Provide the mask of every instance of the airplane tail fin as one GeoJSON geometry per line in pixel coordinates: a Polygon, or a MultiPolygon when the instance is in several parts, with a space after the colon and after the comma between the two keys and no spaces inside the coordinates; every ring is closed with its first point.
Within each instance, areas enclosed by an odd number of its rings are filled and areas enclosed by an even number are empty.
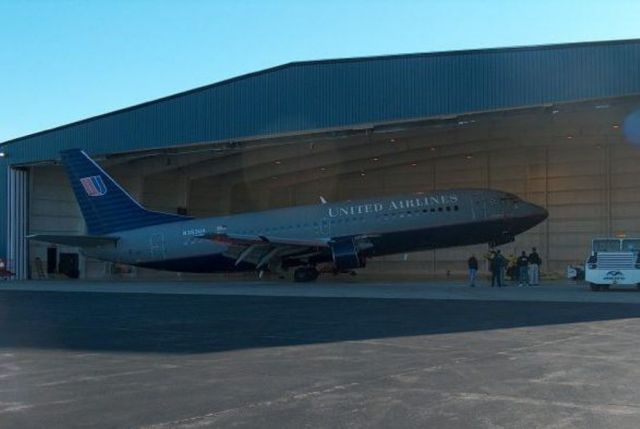
{"type": "Polygon", "coordinates": [[[148,226],[190,219],[189,217],[151,211],[144,208],[135,200],[96,163],[83,151],[78,149],[73,149],[61,152],[61,158],[87,226],[87,232],[92,235],[101,235],[148,226]]]}

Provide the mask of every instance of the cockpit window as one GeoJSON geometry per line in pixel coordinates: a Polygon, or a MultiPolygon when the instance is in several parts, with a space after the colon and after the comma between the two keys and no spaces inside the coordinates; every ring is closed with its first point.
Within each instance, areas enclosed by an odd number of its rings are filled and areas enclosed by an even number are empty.
{"type": "Polygon", "coordinates": [[[626,239],[622,240],[622,250],[625,251],[631,251],[636,252],[640,251],[640,239],[626,239]]]}
{"type": "Polygon", "coordinates": [[[520,198],[513,194],[507,194],[509,193],[505,194],[501,197],[502,202],[503,201],[509,201],[516,202],[520,201],[520,198]]]}
{"type": "Polygon", "coordinates": [[[593,251],[598,252],[611,252],[620,251],[620,240],[616,239],[603,239],[599,240],[593,240],[593,251]]]}

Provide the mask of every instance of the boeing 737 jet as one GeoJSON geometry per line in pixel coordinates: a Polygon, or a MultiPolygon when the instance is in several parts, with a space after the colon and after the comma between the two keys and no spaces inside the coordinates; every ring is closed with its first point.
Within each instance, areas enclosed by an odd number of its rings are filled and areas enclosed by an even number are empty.
{"type": "Polygon", "coordinates": [[[83,151],[75,149],[62,152],[61,157],[86,224],[86,235],[56,235],[38,234],[28,237],[35,240],[79,247],[86,256],[106,261],[162,270],[205,273],[239,271],[282,272],[294,267],[294,281],[313,281],[319,276],[318,265],[330,265],[334,272],[348,272],[365,266],[367,259],[385,255],[483,243],[493,246],[513,241],[515,236],[542,222],[549,215],[544,208],[524,201],[513,194],[487,189],[459,189],[341,202],[331,202],[241,214],[203,218],[196,218],[147,210],[138,203],[83,151]]]}

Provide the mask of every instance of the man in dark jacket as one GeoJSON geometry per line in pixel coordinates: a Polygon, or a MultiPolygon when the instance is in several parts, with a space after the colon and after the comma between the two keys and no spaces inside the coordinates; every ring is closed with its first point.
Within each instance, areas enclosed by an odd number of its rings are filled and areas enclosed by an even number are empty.
{"type": "Polygon", "coordinates": [[[468,263],[469,279],[470,287],[475,287],[475,281],[478,269],[478,262],[474,254],[468,259],[468,263]]]}
{"type": "Polygon", "coordinates": [[[528,273],[529,259],[524,250],[521,255],[517,260],[517,264],[519,276],[519,288],[526,284],[528,284],[528,273]]]}
{"type": "Polygon", "coordinates": [[[500,249],[492,253],[492,257],[490,259],[490,269],[492,276],[491,286],[494,287],[496,284],[498,287],[502,287],[502,273],[504,265],[505,259],[501,254],[500,249]]]}
{"type": "Polygon", "coordinates": [[[529,277],[530,285],[534,286],[539,284],[539,278],[540,266],[542,261],[535,247],[533,247],[531,252],[528,258],[529,260],[529,277]]]}

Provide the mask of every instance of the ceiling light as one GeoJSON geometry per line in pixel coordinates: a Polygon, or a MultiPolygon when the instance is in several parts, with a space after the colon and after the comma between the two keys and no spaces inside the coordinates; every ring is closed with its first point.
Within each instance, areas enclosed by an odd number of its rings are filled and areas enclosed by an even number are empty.
{"type": "Polygon", "coordinates": [[[0,151],[0,158],[2,158],[6,157],[6,153],[4,151],[0,151]]]}
{"type": "Polygon", "coordinates": [[[275,161],[274,162],[275,165],[280,165],[281,163],[281,161],[279,160],[277,160],[275,161]]]}
{"type": "Polygon", "coordinates": [[[322,167],[321,166],[320,171],[325,171],[328,169],[326,167],[322,167]]]}
{"type": "Polygon", "coordinates": [[[465,158],[467,159],[471,159],[474,157],[471,155],[466,155],[465,158]]]}
{"type": "Polygon", "coordinates": [[[433,146],[428,149],[431,151],[436,151],[436,147],[433,147],[433,146]]]}
{"type": "Polygon", "coordinates": [[[393,138],[392,138],[389,140],[391,143],[395,143],[397,141],[393,138]]]}
{"type": "Polygon", "coordinates": [[[366,173],[363,171],[361,171],[360,174],[360,176],[364,177],[365,175],[366,177],[366,173]]]}
{"type": "Polygon", "coordinates": [[[612,127],[614,129],[618,129],[620,127],[619,124],[613,124],[612,127]]]}
{"type": "Polygon", "coordinates": [[[410,166],[412,167],[416,167],[417,165],[417,163],[411,163],[410,166]]]}
{"type": "Polygon", "coordinates": [[[565,137],[569,140],[573,139],[574,138],[573,135],[568,135],[565,137]]]}
{"type": "Polygon", "coordinates": [[[374,157],[373,159],[372,157],[372,161],[377,161],[375,162],[379,161],[379,158],[378,157],[374,157]]]}

